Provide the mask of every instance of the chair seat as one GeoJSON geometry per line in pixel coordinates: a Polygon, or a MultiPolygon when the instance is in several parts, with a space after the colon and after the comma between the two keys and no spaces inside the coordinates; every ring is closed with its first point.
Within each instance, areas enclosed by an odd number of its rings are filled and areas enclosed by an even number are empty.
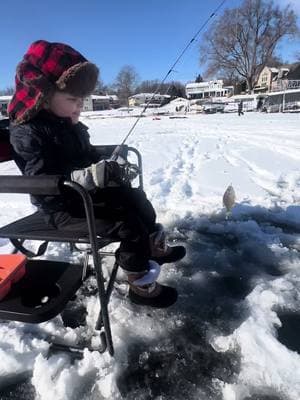
{"type": "Polygon", "coordinates": [[[0,301],[0,319],[9,320],[13,320],[30,323],[38,323],[43,322],[52,318],[61,312],[70,298],[72,298],[82,283],[83,266],[81,265],[62,262],[39,260],[28,260],[25,267],[26,271],[24,277],[12,286],[11,290],[4,299],[0,301]]]}
{"type": "Polygon", "coordinates": [[[26,240],[36,240],[53,241],[64,242],[85,243],[89,243],[87,232],[73,231],[63,231],[49,225],[47,225],[44,219],[43,214],[39,212],[36,212],[28,216],[18,220],[1,228],[0,229],[0,237],[5,238],[17,239],[26,240]]]}

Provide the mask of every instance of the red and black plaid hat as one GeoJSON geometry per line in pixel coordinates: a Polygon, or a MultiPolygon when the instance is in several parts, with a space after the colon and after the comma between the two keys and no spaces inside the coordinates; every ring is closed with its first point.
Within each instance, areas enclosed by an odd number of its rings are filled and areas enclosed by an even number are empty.
{"type": "Polygon", "coordinates": [[[98,76],[98,68],[93,64],[89,62],[78,52],[69,46],[61,43],[50,43],[44,40],[40,40],[35,42],[30,46],[23,59],[17,66],[15,81],[16,85],[15,92],[8,108],[9,116],[11,120],[14,124],[19,124],[27,121],[34,117],[41,108],[45,100],[56,90],[67,92],[75,96],[84,97],[92,93],[95,87],[98,76]]]}

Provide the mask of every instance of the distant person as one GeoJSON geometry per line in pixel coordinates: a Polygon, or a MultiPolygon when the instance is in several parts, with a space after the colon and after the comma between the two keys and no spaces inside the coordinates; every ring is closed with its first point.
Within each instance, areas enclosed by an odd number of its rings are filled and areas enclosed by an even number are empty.
{"type": "Polygon", "coordinates": [[[243,101],[241,100],[238,105],[238,116],[244,115],[243,108],[243,101]]]}
{"type": "Polygon", "coordinates": [[[257,111],[261,111],[263,106],[263,99],[261,98],[260,97],[257,103],[257,111]]]}
{"type": "MultiPolygon", "coordinates": [[[[93,92],[98,78],[98,68],[70,46],[60,43],[51,43],[40,39],[32,44],[17,67],[15,92],[9,105],[10,131],[10,139],[14,150],[16,163],[24,175],[62,175],[80,184],[90,192],[94,205],[96,229],[100,236],[120,240],[121,244],[116,253],[117,262],[125,271],[129,285],[129,299],[136,304],[161,308],[171,306],[177,299],[177,292],[175,288],[159,284],[157,280],[161,264],[177,261],[185,256],[185,248],[181,246],[168,247],[162,226],[156,223],[156,214],[151,204],[142,190],[134,188],[124,178],[124,171],[117,162],[104,159],[90,143],[87,127],[79,121],[84,98],[93,92]]],[[[60,196],[33,196],[32,200],[44,217],[46,223],[62,231],[79,231],[88,233],[84,210],[76,197],[68,193],[60,196]]]]}

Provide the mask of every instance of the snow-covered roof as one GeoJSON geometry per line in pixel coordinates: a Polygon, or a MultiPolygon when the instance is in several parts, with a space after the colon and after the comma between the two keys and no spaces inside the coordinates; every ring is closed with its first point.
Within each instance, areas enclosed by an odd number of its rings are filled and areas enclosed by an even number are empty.
{"type": "Polygon", "coordinates": [[[108,100],[108,101],[110,100],[110,96],[104,95],[93,95],[93,93],[90,97],[95,100],[108,100]]]}
{"type": "Polygon", "coordinates": [[[106,95],[113,100],[118,101],[119,99],[117,95],[106,95]]]}
{"type": "Polygon", "coordinates": [[[260,96],[260,94],[252,93],[254,94],[240,94],[234,95],[229,98],[232,100],[238,100],[236,99],[245,100],[251,100],[255,99],[255,98],[260,96]]]}
{"type": "Polygon", "coordinates": [[[194,82],[186,84],[186,89],[193,88],[202,88],[218,86],[223,86],[223,80],[210,80],[212,81],[200,82],[194,82]]]}
{"type": "Polygon", "coordinates": [[[170,102],[173,104],[174,103],[180,103],[189,101],[185,98],[180,97],[176,98],[170,102]]]}
{"type": "Polygon", "coordinates": [[[130,96],[130,98],[135,98],[135,99],[147,97],[151,97],[153,96],[155,98],[159,98],[163,97],[165,98],[169,98],[172,96],[168,95],[160,94],[158,93],[154,95],[153,93],[140,93],[130,96]]]}
{"type": "Polygon", "coordinates": [[[10,101],[12,99],[12,95],[8,95],[4,96],[0,96],[0,101],[10,101]]]}

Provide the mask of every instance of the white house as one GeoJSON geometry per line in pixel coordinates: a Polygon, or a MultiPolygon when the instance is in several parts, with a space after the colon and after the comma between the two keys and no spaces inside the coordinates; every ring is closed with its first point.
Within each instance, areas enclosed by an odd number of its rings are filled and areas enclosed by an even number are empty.
{"type": "Polygon", "coordinates": [[[218,98],[227,97],[233,93],[233,86],[223,86],[223,80],[212,80],[210,81],[197,83],[195,82],[186,84],[186,95],[189,100],[218,98]]]}
{"type": "Polygon", "coordinates": [[[148,105],[151,107],[158,107],[163,105],[169,102],[172,96],[168,95],[164,95],[158,94],[153,95],[153,93],[140,93],[132,96],[128,98],[129,107],[130,106],[143,106],[149,102],[151,99],[151,103],[148,105]]]}
{"type": "Polygon", "coordinates": [[[84,111],[93,111],[110,109],[110,100],[109,96],[90,95],[84,99],[83,110],[84,111]]]}
{"type": "Polygon", "coordinates": [[[84,99],[83,111],[94,111],[110,109],[119,107],[119,101],[118,96],[114,95],[94,95],[92,94],[84,99]]]}

